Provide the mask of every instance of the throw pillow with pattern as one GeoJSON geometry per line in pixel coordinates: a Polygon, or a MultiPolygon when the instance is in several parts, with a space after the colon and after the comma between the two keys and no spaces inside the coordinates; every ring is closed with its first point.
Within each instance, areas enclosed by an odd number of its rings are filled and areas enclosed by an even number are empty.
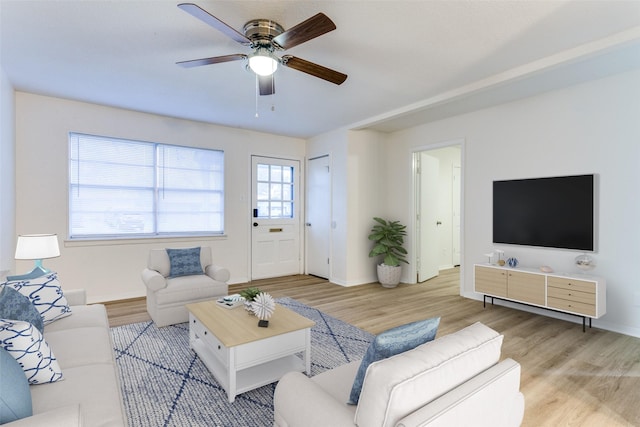
{"type": "Polygon", "coordinates": [[[44,329],[44,325],[42,317],[35,307],[28,298],[9,286],[0,286],[0,318],[26,321],[32,324],[42,333],[44,329]]]}
{"type": "Polygon", "coordinates": [[[59,319],[67,316],[71,314],[71,310],[65,297],[57,277],[57,273],[54,272],[34,279],[26,280],[7,281],[4,285],[12,287],[23,295],[29,298],[42,317],[45,325],[59,319]]]}

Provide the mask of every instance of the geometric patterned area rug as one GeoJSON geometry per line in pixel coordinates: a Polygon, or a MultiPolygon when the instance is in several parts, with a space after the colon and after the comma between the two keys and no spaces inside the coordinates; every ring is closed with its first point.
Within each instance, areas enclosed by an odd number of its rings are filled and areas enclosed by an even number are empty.
{"type": "MultiPolygon", "coordinates": [[[[130,427],[184,426],[231,426],[252,427],[273,425],[273,395],[277,382],[238,395],[233,403],[229,403],[225,391],[216,381],[201,361],[189,347],[188,323],[160,328],[155,327],[152,321],[111,328],[124,399],[124,405],[130,427]]],[[[314,321],[315,325],[311,332],[311,368],[312,376],[341,365],[362,358],[373,338],[371,334],[290,298],[278,298],[278,303],[314,321]]]]}

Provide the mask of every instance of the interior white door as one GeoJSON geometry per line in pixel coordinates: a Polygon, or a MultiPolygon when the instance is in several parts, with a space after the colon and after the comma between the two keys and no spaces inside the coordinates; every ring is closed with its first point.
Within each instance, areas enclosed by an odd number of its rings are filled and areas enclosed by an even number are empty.
{"type": "Polygon", "coordinates": [[[452,195],[453,213],[452,224],[453,228],[452,237],[452,265],[456,266],[460,265],[461,220],[461,166],[454,166],[452,180],[453,184],[452,189],[453,195],[452,195]]]}
{"type": "Polygon", "coordinates": [[[305,225],[306,259],[306,270],[309,274],[329,279],[330,273],[330,228],[331,220],[330,191],[330,173],[329,156],[323,156],[309,160],[307,165],[306,196],[306,207],[305,211],[306,217],[305,225]]]}
{"type": "Polygon", "coordinates": [[[423,152],[422,151],[419,155],[418,181],[419,193],[418,214],[418,282],[422,282],[439,275],[439,248],[438,217],[439,163],[438,159],[423,152]]]}
{"type": "Polygon", "coordinates": [[[300,222],[300,183],[299,162],[294,160],[272,158],[252,156],[252,201],[253,211],[251,229],[252,242],[251,249],[251,279],[257,279],[297,274],[301,273],[300,222]]]}

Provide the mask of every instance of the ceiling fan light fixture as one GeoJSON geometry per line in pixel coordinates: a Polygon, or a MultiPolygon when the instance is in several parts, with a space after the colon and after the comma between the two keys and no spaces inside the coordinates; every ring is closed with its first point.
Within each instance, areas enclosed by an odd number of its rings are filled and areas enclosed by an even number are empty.
{"type": "Polygon", "coordinates": [[[257,50],[254,54],[250,55],[248,59],[249,67],[253,72],[261,76],[268,76],[273,74],[277,70],[278,62],[279,62],[270,52],[262,50],[257,50]]]}

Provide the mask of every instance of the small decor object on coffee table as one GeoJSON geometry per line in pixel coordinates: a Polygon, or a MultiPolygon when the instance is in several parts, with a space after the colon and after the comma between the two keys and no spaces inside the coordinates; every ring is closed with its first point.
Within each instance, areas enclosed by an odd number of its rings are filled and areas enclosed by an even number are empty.
{"type": "Polygon", "coordinates": [[[251,304],[252,310],[255,315],[260,319],[258,325],[258,326],[263,327],[268,327],[268,320],[272,315],[275,309],[275,302],[273,298],[270,294],[266,293],[261,293],[256,296],[251,304]]]}

